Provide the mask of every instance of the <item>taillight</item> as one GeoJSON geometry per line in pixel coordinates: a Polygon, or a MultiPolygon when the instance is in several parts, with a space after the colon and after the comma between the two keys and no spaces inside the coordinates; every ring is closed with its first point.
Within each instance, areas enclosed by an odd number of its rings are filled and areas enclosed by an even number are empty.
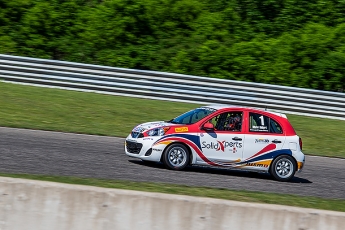
{"type": "Polygon", "coordinates": [[[299,138],[299,143],[301,151],[302,150],[303,142],[302,144],[302,140],[303,139],[299,138]]]}

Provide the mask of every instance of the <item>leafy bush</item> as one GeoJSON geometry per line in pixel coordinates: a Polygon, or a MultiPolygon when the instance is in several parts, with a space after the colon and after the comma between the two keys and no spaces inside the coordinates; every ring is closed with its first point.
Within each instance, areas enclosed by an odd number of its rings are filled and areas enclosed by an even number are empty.
{"type": "Polygon", "coordinates": [[[172,72],[229,79],[277,84],[335,91],[344,91],[345,59],[345,0],[311,0],[307,1],[293,0],[286,1],[278,0],[134,0],[0,0],[0,52],[10,54],[97,64],[121,67],[172,72]]]}

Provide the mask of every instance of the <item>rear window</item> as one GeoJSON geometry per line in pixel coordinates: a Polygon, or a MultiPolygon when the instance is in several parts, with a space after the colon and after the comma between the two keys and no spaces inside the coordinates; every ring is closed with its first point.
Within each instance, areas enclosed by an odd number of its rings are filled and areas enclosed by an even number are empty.
{"type": "Polygon", "coordinates": [[[278,122],[277,122],[273,119],[269,117],[265,116],[261,114],[253,113],[249,113],[249,118],[250,116],[249,123],[250,121],[249,128],[250,128],[249,131],[252,132],[260,132],[273,133],[282,134],[283,132],[282,128],[279,124],[278,122]]]}

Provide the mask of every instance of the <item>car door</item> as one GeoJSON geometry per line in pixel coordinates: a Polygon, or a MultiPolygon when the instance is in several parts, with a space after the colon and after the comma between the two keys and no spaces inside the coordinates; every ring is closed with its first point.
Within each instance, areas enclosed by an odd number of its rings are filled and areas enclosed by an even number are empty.
{"type": "MultiPolygon", "coordinates": [[[[265,155],[270,153],[273,151],[281,150],[284,144],[286,138],[281,125],[275,120],[270,117],[257,112],[248,112],[248,120],[246,121],[248,124],[248,132],[246,132],[244,143],[243,161],[252,160],[264,160],[271,159],[271,156],[265,155]]],[[[268,162],[266,161],[265,167],[268,167],[268,162]]]]}
{"type": "Polygon", "coordinates": [[[211,161],[211,164],[215,165],[229,166],[235,162],[241,162],[244,145],[244,135],[242,129],[243,115],[243,111],[234,111],[230,112],[225,112],[217,115],[211,118],[208,122],[211,122],[215,128],[212,130],[201,130],[199,135],[200,137],[200,142],[203,155],[197,158],[197,162],[201,163],[204,162],[210,164],[207,160],[211,161]]]}

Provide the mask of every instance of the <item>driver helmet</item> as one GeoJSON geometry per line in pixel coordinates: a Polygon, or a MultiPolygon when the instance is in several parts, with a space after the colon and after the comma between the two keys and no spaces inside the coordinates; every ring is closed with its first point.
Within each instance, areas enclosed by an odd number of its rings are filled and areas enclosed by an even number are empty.
{"type": "Polygon", "coordinates": [[[232,114],[228,119],[228,128],[231,130],[240,129],[241,119],[241,117],[237,114],[232,114]]]}

